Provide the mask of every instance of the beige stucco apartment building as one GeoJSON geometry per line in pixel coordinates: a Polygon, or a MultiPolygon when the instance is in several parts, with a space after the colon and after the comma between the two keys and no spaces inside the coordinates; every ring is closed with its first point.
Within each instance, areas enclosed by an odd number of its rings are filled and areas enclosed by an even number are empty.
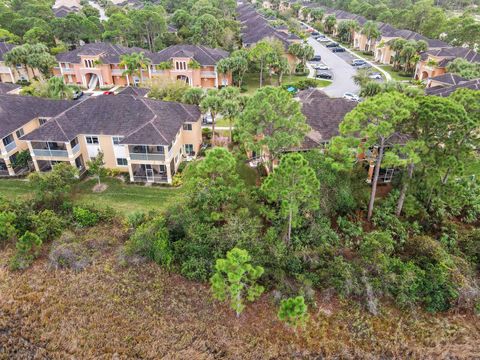
{"type": "Polygon", "coordinates": [[[4,54],[8,52],[13,49],[15,45],[4,42],[0,42],[0,83],[15,83],[19,81],[31,81],[34,76],[38,76],[39,72],[30,68],[26,69],[23,65],[13,66],[6,65],[3,59],[4,54]]]}
{"type": "Polygon", "coordinates": [[[217,68],[218,61],[228,56],[228,52],[220,49],[215,49],[194,45],[175,45],[158,52],[152,52],[139,48],[129,48],[108,43],[91,43],[71,51],[57,55],[58,65],[54,70],[54,75],[63,77],[66,83],[73,84],[88,88],[137,85],[156,78],[184,81],[192,87],[210,88],[231,85],[233,75],[218,73],[217,68]],[[145,56],[151,63],[145,68],[130,76],[125,73],[126,67],[121,65],[123,55],[135,53],[143,52],[145,56]],[[166,68],[165,64],[169,64],[169,68],[166,68]]]}
{"type": "Polygon", "coordinates": [[[76,102],[72,101],[59,101],[13,95],[0,95],[0,121],[2,134],[0,170],[4,170],[2,175],[15,175],[17,171],[11,166],[13,154],[28,148],[36,171],[49,171],[55,163],[67,162],[76,167],[82,172],[86,169],[88,160],[96,157],[100,150],[104,155],[105,167],[127,173],[131,181],[144,182],[170,183],[181,162],[196,157],[202,143],[201,122],[201,114],[198,106],[153,100],[131,95],[99,96],[76,102]]]}

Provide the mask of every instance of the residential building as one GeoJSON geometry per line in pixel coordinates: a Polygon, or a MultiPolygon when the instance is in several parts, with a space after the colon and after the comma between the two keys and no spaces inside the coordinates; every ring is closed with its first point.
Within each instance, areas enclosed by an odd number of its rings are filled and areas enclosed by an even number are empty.
{"type": "Polygon", "coordinates": [[[232,84],[231,74],[221,74],[217,72],[216,64],[219,60],[228,56],[228,52],[223,50],[194,45],[174,45],[156,53],[135,47],[129,48],[108,43],[91,43],[71,51],[57,55],[59,66],[54,69],[54,75],[63,77],[66,83],[79,85],[85,88],[93,89],[97,87],[126,86],[135,85],[159,77],[185,81],[192,87],[212,88],[232,84]],[[150,65],[134,74],[127,76],[125,66],[120,65],[122,55],[143,52],[150,61],[150,65]],[[165,68],[165,62],[171,63],[170,68],[165,68]]]}
{"type": "Polygon", "coordinates": [[[79,12],[82,8],[80,0],[56,0],[52,8],[53,11],[56,17],[64,17],[73,12],[79,12]]]}
{"type": "MultiPolygon", "coordinates": [[[[28,134],[40,127],[53,117],[61,113],[73,105],[74,101],[50,100],[34,97],[4,94],[0,96],[0,137],[2,140],[0,143],[0,175],[4,176],[8,175],[12,176],[20,173],[24,170],[13,166],[16,157],[19,152],[28,148],[26,142],[21,139],[23,136],[28,134]]],[[[0,89],[6,84],[1,84],[0,89]]]]}
{"type": "Polygon", "coordinates": [[[288,61],[292,69],[294,69],[299,60],[296,57],[288,52],[289,46],[294,43],[298,43],[302,41],[297,35],[290,33],[287,29],[280,27],[276,28],[270,24],[268,19],[258,12],[251,4],[246,3],[244,4],[239,4],[237,8],[237,19],[241,24],[241,37],[243,47],[248,48],[252,47],[258,42],[265,39],[273,39],[281,42],[287,52],[286,55],[288,61]]]}
{"type": "Polygon", "coordinates": [[[6,65],[3,58],[5,54],[13,49],[15,45],[4,42],[0,42],[0,83],[15,83],[19,81],[30,81],[35,76],[39,75],[38,71],[30,68],[26,68],[24,65],[10,66],[6,65]]]}
{"type": "Polygon", "coordinates": [[[434,86],[427,87],[425,90],[426,95],[432,95],[446,97],[448,96],[458,89],[463,88],[480,91],[480,79],[474,79],[470,80],[464,79],[455,75],[451,81],[447,78],[452,74],[445,74],[437,77],[431,78],[429,82],[434,86]]]}
{"type": "Polygon", "coordinates": [[[16,84],[10,83],[4,83],[0,82],[0,94],[18,94],[21,88],[21,86],[16,84]]]}
{"type": "Polygon", "coordinates": [[[171,102],[160,101],[129,95],[91,97],[77,103],[48,121],[42,126],[20,138],[28,145],[36,171],[49,171],[54,164],[67,161],[81,171],[85,169],[89,159],[95,158],[99,151],[103,152],[106,168],[128,172],[131,181],[144,182],[170,183],[181,162],[187,159],[195,157],[199,150],[202,142],[201,123],[201,114],[198,106],[171,102]]]}
{"type": "Polygon", "coordinates": [[[227,86],[232,84],[232,73],[225,74],[219,73],[217,69],[217,65],[218,61],[229,56],[229,52],[219,49],[210,48],[199,45],[194,45],[180,44],[168,47],[157,53],[153,56],[152,61],[154,65],[151,66],[151,72],[152,76],[162,76],[167,77],[172,80],[181,80],[193,87],[212,88],[216,88],[222,86],[227,86]],[[163,70],[157,65],[166,62],[171,62],[171,69],[163,70]]]}
{"type": "Polygon", "coordinates": [[[462,58],[469,62],[474,63],[480,62],[480,54],[471,49],[460,47],[444,47],[444,48],[428,50],[420,54],[421,56],[420,61],[416,64],[415,78],[419,80],[426,80],[446,73],[448,63],[457,58],[462,58]]]}

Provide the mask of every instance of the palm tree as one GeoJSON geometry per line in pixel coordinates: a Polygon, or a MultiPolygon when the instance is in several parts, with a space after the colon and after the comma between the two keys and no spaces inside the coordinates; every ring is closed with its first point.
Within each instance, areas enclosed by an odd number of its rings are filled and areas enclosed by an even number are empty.
{"type": "Polygon", "coordinates": [[[232,134],[233,120],[239,116],[241,107],[240,105],[241,99],[239,88],[233,87],[225,87],[219,91],[218,95],[222,102],[221,107],[221,113],[224,118],[228,119],[229,123],[229,133],[230,141],[232,141],[232,134]]]}
{"type": "Polygon", "coordinates": [[[325,30],[325,32],[330,34],[331,33],[333,32],[333,29],[336,24],[336,19],[335,15],[329,15],[325,20],[324,26],[325,30]]]}
{"type": "Polygon", "coordinates": [[[50,98],[59,99],[67,99],[71,98],[73,92],[72,88],[65,84],[64,79],[61,77],[53,77],[48,80],[48,94],[50,98]]]}
{"type": "Polygon", "coordinates": [[[222,107],[222,99],[218,95],[218,90],[214,89],[209,91],[207,94],[202,100],[200,104],[200,107],[203,113],[210,112],[212,119],[212,146],[216,145],[215,144],[215,119],[217,114],[221,111],[222,107]]]}
{"type": "Polygon", "coordinates": [[[400,55],[403,48],[407,41],[406,40],[401,38],[394,39],[390,46],[391,50],[394,51],[395,55],[393,57],[393,68],[398,71],[401,61],[401,55],[400,55]]]}
{"type": "Polygon", "coordinates": [[[134,52],[130,54],[126,54],[121,56],[121,61],[120,65],[126,67],[123,74],[127,76],[127,81],[129,76],[131,76],[138,73],[143,83],[143,74],[142,70],[147,68],[151,64],[151,60],[145,56],[143,52],[138,53],[134,52]]]}
{"type": "Polygon", "coordinates": [[[371,45],[372,40],[374,40],[378,39],[381,35],[379,28],[378,30],[378,26],[375,22],[371,21],[367,21],[364,25],[361,31],[361,34],[365,35],[367,37],[367,41],[368,49],[364,49],[367,51],[372,51],[372,43],[371,45]]]}

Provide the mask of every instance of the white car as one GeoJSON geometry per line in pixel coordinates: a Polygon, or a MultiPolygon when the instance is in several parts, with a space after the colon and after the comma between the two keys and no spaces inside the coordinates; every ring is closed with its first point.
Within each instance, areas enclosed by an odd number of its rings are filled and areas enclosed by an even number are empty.
{"type": "Polygon", "coordinates": [[[330,40],[326,38],[320,38],[318,39],[317,40],[317,41],[322,42],[330,42],[330,40]]]}
{"type": "Polygon", "coordinates": [[[367,76],[371,79],[381,80],[382,79],[382,75],[379,73],[373,73],[371,74],[370,74],[367,76]]]}
{"type": "Polygon", "coordinates": [[[349,92],[345,92],[347,93],[344,93],[343,98],[348,100],[353,101],[359,102],[360,99],[359,98],[357,95],[349,92]]]}
{"type": "Polygon", "coordinates": [[[323,64],[321,64],[314,66],[314,69],[317,70],[329,70],[329,67],[327,65],[323,64]]]}
{"type": "Polygon", "coordinates": [[[203,118],[203,123],[206,124],[213,124],[213,119],[211,114],[210,113],[206,113],[203,118]]]}

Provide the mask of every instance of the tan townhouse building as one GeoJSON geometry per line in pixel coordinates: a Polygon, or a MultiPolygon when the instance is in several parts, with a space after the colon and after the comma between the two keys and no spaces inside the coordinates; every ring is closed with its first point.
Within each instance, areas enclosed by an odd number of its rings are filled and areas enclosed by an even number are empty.
{"type": "Polygon", "coordinates": [[[447,68],[448,63],[457,58],[462,58],[469,62],[474,63],[480,62],[480,54],[471,49],[460,47],[444,47],[446,48],[434,49],[430,49],[420,54],[421,56],[420,61],[417,63],[415,73],[415,79],[420,80],[425,80],[447,73],[447,68]]]}
{"type": "Polygon", "coordinates": [[[105,167],[128,173],[131,182],[145,182],[170,183],[181,162],[195,157],[199,150],[202,142],[201,123],[201,115],[198,106],[160,101],[129,95],[91,97],[72,106],[21,138],[29,149],[36,171],[49,171],[54,164],[61,162],[67,162],[84,172],[88,160],[95,158],[100,151],[104,154],[105,167]]]}
{"type": "Polygon", "coordinates": [[[34,77],[39,75],[38,71],[30,68],[26,68],[22,65],[10,66],[5,63],[3,58],[5,54],[13,49],[16,45],[4,42],[0,42],[0,83],[16,83],[19,81],[31,81],[34,77]]]}
{"type": "Polygon", "coordinates": [[[231,74],[222,74],[218,73],[216,65],[219,60],[228,56],[228,52],[218,49],[213,49],[202,46],[190,45],[175,45],[156,53],[139,48],[132,48],[106,43],[91,43],[71,51],[56,55],[60,65],[54,69],[54,75],[63,77],[67,84],[75,84],[90,89],[118,86],[126,86],[137,85],[148,80],[160,77],[184,81],[193,87],[212,88],[232,84],[231,74]],[[129,75],[125,74],[126,67],[121,65],[123,55],[144,52],[145,57],[150,60],[150,64],[144,69],[140,69],[134,74],[129,75]]]}
{"type": "Polygon", "coordinates": [[[74,105],[74,101],[52,100],[16,95],[2,94],[0,97],[0,137],[2,140],[0,143],[0,176],[12,176],[21,174],[25,169],[20,168],[15,166],[15,161],[17,156],[20,151],[28,149],[27,143],[20,138],[39,128],[50,119],[74,105]]]}

